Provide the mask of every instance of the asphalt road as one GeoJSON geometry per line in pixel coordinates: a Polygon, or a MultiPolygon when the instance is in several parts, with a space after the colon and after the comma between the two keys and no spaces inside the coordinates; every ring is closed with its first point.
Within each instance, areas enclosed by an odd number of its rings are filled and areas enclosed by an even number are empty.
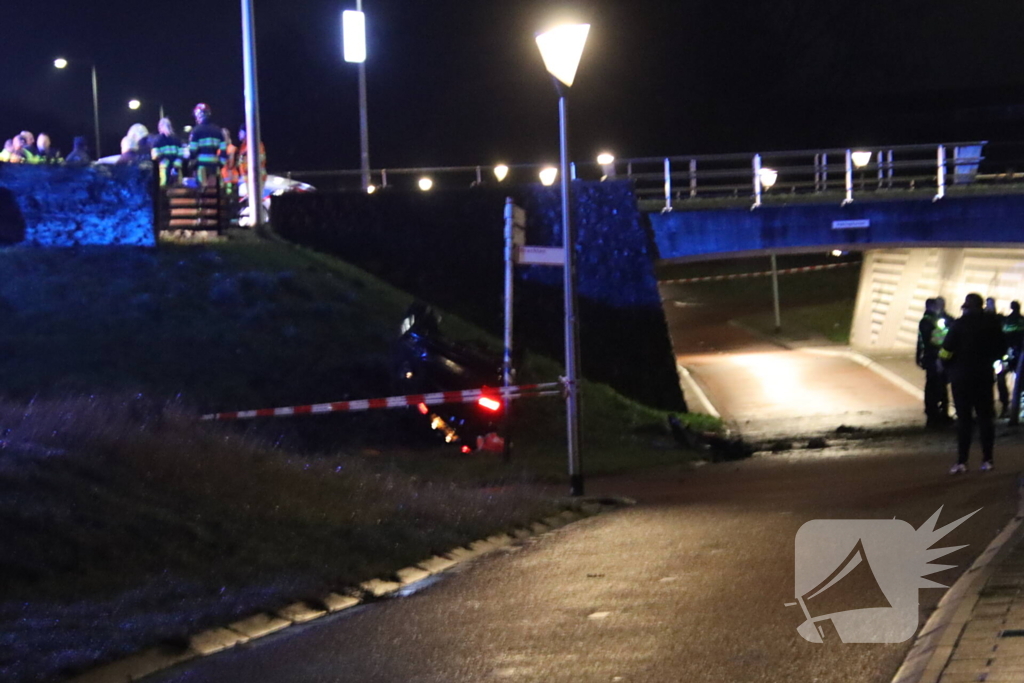
{"type": "MultiPolygon", "coordinates": [[[[507,551],[481,558],[407,597],[389,599],[172,670],[152,680],[184,683],[393,681],[397,682],[492,681],[598,682],[753,681],[883,682],[891,679],[910,644],[873,645],[805,642],[795,631],[803,617],[798,608],[782,606],[794,599],[794,537],[803,522],[821,518],[900,518],[917,527],[942,505],[942,524],[981,507],[982,511],[947,537],[945,545],[970,544],[943,561],[961,567],[932,575],[940,583],[951,583],[1014,513],[1016,473],[1024,463],[1024,447],[999,442],[997,473],[950,477],[944,472],[953,455],[952,437],[941,436],[921,443],[889,442],[761,457],[744,462],[592,482],[591,490],[631,494],[643,502],[635,507],[590,518],[507,551]]],[[[921,589],[922,618],[941,596],[941,589],[921,589]]]]}

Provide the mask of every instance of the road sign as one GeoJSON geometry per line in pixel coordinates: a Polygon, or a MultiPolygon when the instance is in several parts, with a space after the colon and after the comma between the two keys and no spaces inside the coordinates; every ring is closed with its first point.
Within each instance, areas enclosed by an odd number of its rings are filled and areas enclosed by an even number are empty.
{"type": "Polygon", "coordinates": [[[533,265],[564,266],[564,248],[558,247],[520,246],[517,251],[516,258],[516,262],[521,265],[533,265]]]}

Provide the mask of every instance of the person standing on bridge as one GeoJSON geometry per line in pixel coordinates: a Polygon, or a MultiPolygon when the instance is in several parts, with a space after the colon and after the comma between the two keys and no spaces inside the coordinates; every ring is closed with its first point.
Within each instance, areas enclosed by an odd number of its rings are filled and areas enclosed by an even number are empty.
{"type": "Polygon", "coordinates": [[[1024,318],[1021,314],[1021,303],[1015,300],[1010,303],[1011,312],[1002,318],[1002,328],[1007,344],[1007,352],[1003,360],[1003,365],[1001,371],[997,373],[997,388],[1002,406],[1000,418],[1010,417],[1009,412],[1012,406],[1007,385],[1007,375],[1012,372],[1016,375],[1021,357],[1021,351],[1024,344],[1024,318]]]}
{"type": "Polygon", "coordinates": [[[152,158],[158,165],[160,187],[179,184],[182,176],[183,158],[183,147],[182,142],[175,133],[171,120],[163,117],[158,123],[159,136],[155,139],[151,152],[152,158]]]}
{"type": "Polygon", "coordinates": [[[983,459],[980,470],[987,471],[993,468],[994,426],[994,408],[993,385],[995,381],[993,363],[1002,356],[1007,346],[1001,326],[995,317],[984,312],[982,296],[973,292],[966,296],[962,309],[964,314],[953,323],[938,355],[947,369],[952,388],[953,399],[957,414],[958,462],[950,470],[951,474],[966,473],[975,415],[977,419],[983,459]]]}
{"type": "Polygon", "coordinates": [[[919,324],[916,358],[916,364],[926,372],[924,399],[927,428],[939,428],[947,425],[952,421],[948,411],[949,400],[946,375],[939,362],[939,355],[948,330],[946,322],[940,315],[939,302],[934,298],[928,298],[925,305],[925,312],[919,324]]]}

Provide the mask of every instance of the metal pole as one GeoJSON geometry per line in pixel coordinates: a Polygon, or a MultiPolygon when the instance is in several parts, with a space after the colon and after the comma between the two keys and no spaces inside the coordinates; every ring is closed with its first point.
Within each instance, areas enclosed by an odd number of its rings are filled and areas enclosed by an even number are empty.
{"type": "Polygon", "coordinates": [[[754,204],[752,208],[759,208],[762,204],[761,164],[761,158],[760,154],[755,154],[752,162],[753,172],[754,204]]]}
{"type": "Polygon", "coordinates": [[[697,160],[692,158],[689,160],[690,184],[690,197],[694,199],[697,195],[697,160]]]}
{"type": "Polygon", "coordinates": [[[775,333],[781,332],[781,325],[780,302],[778,280],[777,256],[772,252],[771,257],[772,286],[775,322],[775,333]]]}
{"type": "Polygon", "coordinates": [[[581,466],[578,381],[578,325],[576,313],[574,241],[571,227],[568,134],[566,97],[561,93],[559,100],[561,168],[561,191],[564,262],[565,359],[566,385],[567,438],[571,495],[581,497],[584,493],[584,480],[581,466]]]}
{"type": "Polygon", "coordinates": [[[944,145],[940,144],[937,150],[937,193],[933,201],[944,198],[946,187],[946,150],[944,145]]]}
{"type": "Polygon", "coordinates": [[[254,229],[262,225],[262,170],[260,162],[261,137],[260,130],[258,84],[253,0],[241,0],[242,18],[244,81],[247,158],[247,179],[248,205],[254,229]]]}
{"type": "Polygon", "coordinates": [[[159,118],[161,121],[164,117],[165,119],[165,114],[164,105],[161,103],[159,107],[159,118]]]}
{"type": "MultiPolygon", "coordinates": [[[[358,71],[359,85],[360,125],[361,157],[361,177],[362,189],[366,190],[370,184],[370,169],[368,123],[366,78],[365,61],[359,63],[358,71]]],[[[362,0],[357,0],[356,5],[358,11],[362,12],[362,0]]]]}
{"type": "Polygon", "coordinates": [[[847,149],[845,153],[845,178],[846,196],[842,204],[846,205],[853,202],[853,174],[852,153],[850,149],[847,149]]]}
{"type": "Polygon", "coordinates": [[[96,158],[99,159],[102,155],[101,151],[100,136],[99,110],[98,101],[98,79],[96,67],[94,63],[91,68],[92,93],[93,99],[94,126],[95,140],[95,150],[96,158]]]}
{"type": "Polygon", "coordinates": [[[822,191],[828,191],[828,157],[827,153],[822,153],[821,158],[821,169],[822,187],[822,191]]]}
{"type": "Polygon", "coordinates": [[[880,149],[877,153],[877,183],[876,187],[880,189],[883,185],[884,171],[884,153],[880,149]]]}
{"type": "Polygon", "coordinates": [[[664,190],[666,205],[665,203],[664,211],[671,211],[672,209],[671,193],[672,189],[671,176],[671,163],[669,158],[665,158],[664,163],[664,190]]]}
{"type": "Polygon", "coordinates": [[[505,288],[504,315],[505,326],[504,331],[504,350],[502,374],[503,378],[504,430],[504,457],[506,461],[510,459],[511,453],[511,436],[510,432],[512,404],[509,387],[513,386],[514,382],[512,362],[514,275],[513,271],[514,253],[515,207],[513,198],[507,197],[504,214],[505,222],[504,230],[505,288]]]}
{"type": "Polygon", "coordinates": [[[815,192],[821,191],[820,176],[820,166],[821,154],[814,154],[814,188],[815,192]]]}

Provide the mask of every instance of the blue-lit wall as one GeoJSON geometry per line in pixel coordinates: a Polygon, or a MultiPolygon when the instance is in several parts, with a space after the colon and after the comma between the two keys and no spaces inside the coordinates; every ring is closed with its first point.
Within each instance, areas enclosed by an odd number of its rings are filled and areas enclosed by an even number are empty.
{"type": "Polygon", "coordinates": [[[865,250],[871,248],[901,246],[917,247],[1007,245],[1024,242],[1024,194],[1007,194],[995,196],[950,196],[934,202],[929,199],[899,199],[897,195],[886,201],[857,201],[843,208],[836,203],[820,204],[765,205],[753,211],[747,207],[703,210],[685,210],[650,215],[659,258],[667,260],[802,248],[865,250]],[[869,221],[869,227],[838,229],[833,227],[835,221],[869,221]]]}
{"type": "Polygon", "coordinates": [[[153,246],[156,242],[154,229],[151,172],[134,167],[112,166],[88,168],[0,163],[0,244],[14,244],[22,242],[48,247],[66,247],[80,245],[116,245],[153,246]]]}
{"type": "MultiPolygon", "coordinates": [[[[527,214],[527,240],[530,245],[549,246],[561,244],[559,191],[538,185],[507,188],[485,187],[429,192],[382,191],[371,195],[356,192],[285,195],[274,199],[272,214],[275,229],[287,239],[337,255],[430,302],[465,317],[493,333],[500,334],[503,316],[503,215],[505,198],[511,194],[527,214]]],[[[680,409],[683,405],[670,342],[653,268],[653,246],[645,216],[638,210],[630,182],[600,182],[574,182],[574,218],[578,233],[577,245],[582,367],[585,377],[610,384],[623,393],[645,403],[668,409],[680,409]]],[[[516,344],[559,360],[564,355],[561,268],[530,266],[517,269],[516,344]]]]}

